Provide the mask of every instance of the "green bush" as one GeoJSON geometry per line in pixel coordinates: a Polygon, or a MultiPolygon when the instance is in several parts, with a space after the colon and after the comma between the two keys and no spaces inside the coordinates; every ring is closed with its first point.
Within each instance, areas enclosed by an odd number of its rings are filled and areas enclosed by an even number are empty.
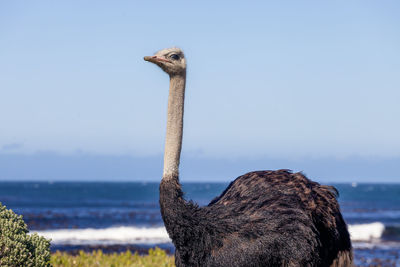
{"type": "Polygon", "coordinates": [[[149,250],[149,254],[141,256],[136,253],[132,253],[128,251],[120,253],[116,253],[106,254],[99,250],[87,253],[80,251],[78,255],[71,255],[65,252],[60,252],[58,251],[52,255],[51,262],[54,267],[174,267],[174,257],[168,255],[164,250],[157,248],[149,250]]]}
{"type": "Polygon", "coordinates": [[[0,266],[9,267],[15,267],[20,266],[29,267],[50,266],[50,242],[44,238],[39,236],[36,234],[29,235],[26,224],[24,222],[21,216],[16,215],[13,211],[8,209],[0,203],[0,266]]]}

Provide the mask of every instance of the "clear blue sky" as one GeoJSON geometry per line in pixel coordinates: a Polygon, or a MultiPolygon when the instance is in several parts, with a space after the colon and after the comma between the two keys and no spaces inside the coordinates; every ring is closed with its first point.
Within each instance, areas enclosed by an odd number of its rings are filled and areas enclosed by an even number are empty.
{"type": "MultiPolygon", "coordinates": [[[[354,172],[365,168],[372,159],[376,167],[384,164],[400,165],[400,3],[396,1],[359,1],[157,1],[0,1],[0,163],[3,167],[16,157],[39,157],[44,154],[71,159],[80,156],[149,158],[153,157],[158,166],[163,147],[169,77],[154,66],[143,61],[143,57],[165,47],[178,46],[184,49],[188,62],[188,71],[183,160],[197,158],[201,161],[246,161],[242,169],[282,167],[268,164],[268,159],[284,162],[304,162],[305,169],[294,163],[295,168],[334,179],[328,171],[321,174],[317,171],[319,160],[341,162],[354,172]],[[265,159],[265,167],[251,164],[251,160],[265,159]],[[354,159],[361,160],[358,164],[350,164],[354,159]]],[[[17,174],[15,169],[3,173],[0,178],[37,179],[43,177],[21,173],[17,174]]],[[[394,168],[381,175],[392,181],[398,178],[394,168]]],[[[132,179],[143,178],[144,169],[132,179]]],[[[58,170],[47,173],[56,179],[58,170]]],[[[135,175],[127,171],[122,177],[128,178],[135,175]]],[[[207,162],[210,173],[215,169],[207,162]]],[[[188,170],[186,176],[196,176],[188,170]]]]}

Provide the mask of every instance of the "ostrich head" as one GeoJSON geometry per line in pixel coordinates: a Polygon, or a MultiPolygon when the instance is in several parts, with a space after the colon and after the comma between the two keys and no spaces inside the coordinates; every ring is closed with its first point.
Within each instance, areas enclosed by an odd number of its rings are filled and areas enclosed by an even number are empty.
{"type": "Polygon", "coordinates": [[[161,50],[157,52],[152,56],[144,56],[144,60],[154,63],[164,70],[167,73],[171,76],[180,74],[184,74],[186,71],[186,61],[182,50],[174,47],[175,48],[170,48],[161,50]]]}

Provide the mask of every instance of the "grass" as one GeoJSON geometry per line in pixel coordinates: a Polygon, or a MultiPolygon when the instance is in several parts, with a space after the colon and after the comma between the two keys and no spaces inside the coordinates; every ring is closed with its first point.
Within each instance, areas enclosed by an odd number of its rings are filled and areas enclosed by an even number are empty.
{"type": "Polygon", "coordinates": [[[99,250],[88,253],[80,251],[78,255],[71,255],[67,253],[58,251],[51,256],[51,263],[53,267],[129,267],[170,267],[174,266],[174,257],[168,255],[164,250],[157,248],[149,250],[149,254],[141,256],[136,253],[132,253],[128,251],[121,253],[104,254],[101,250],[99,250]]]}

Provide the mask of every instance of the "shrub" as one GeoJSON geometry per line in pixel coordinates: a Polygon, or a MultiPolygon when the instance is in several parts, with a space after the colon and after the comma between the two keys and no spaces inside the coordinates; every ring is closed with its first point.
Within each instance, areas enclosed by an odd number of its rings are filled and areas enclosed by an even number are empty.
{"type": "Polygon", "coordinates": [[[16,215],[13,211],[8,209],[0,203],[0,266],[9,267],[19,266],[34,267],[50,266],[50,242],[44,238],[39,236],[36,234],[28,234],[27,226],[24,222],[21,216],[16,215]]]}
{"type": "Polygon", "coordinates": [[[106,254],[100,250],[94,251],[88,253],[80,251],[78,255],[71,255],[65,252],[58,251],[52,255],[51,262],[54,267],[130,267],[174,267],[174,256],[168,256],[164,250],[157,248],[149,250],[149,254],[141,256],[136,253],[131,253],[129,250],[125,252],[106,254]]]}

